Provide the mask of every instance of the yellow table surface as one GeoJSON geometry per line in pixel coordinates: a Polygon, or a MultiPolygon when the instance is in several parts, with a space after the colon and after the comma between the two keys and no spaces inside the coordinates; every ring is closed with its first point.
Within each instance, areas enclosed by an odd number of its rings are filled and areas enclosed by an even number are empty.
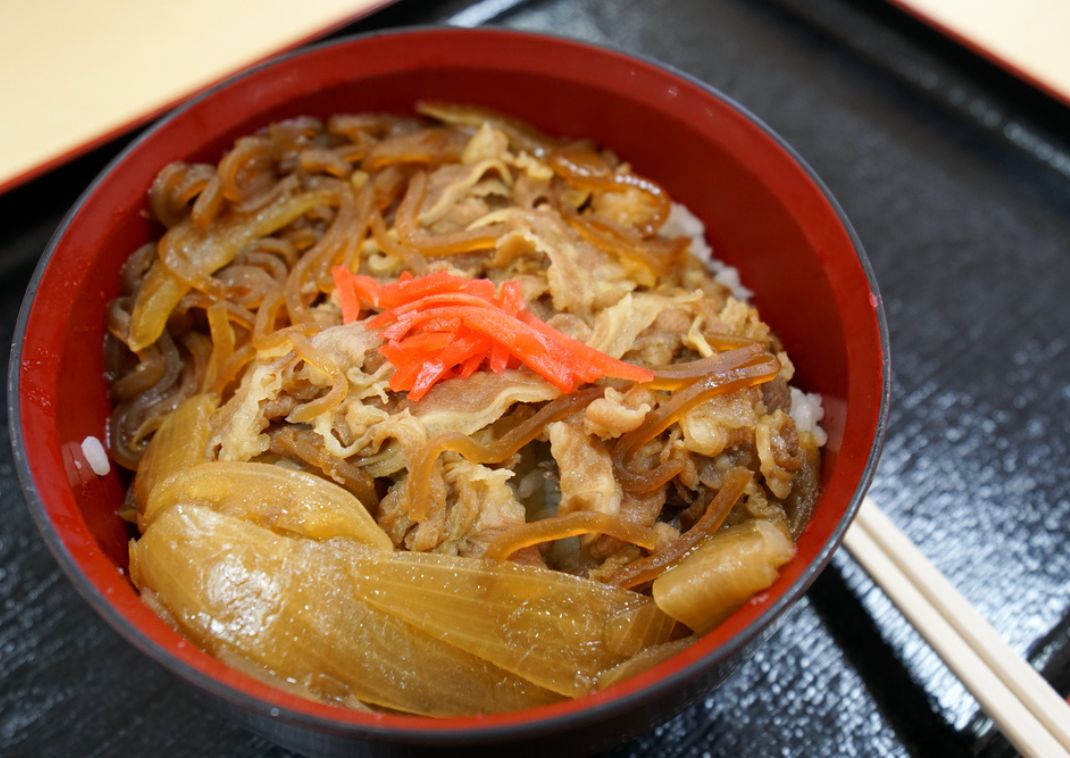
{"type": "MultiPolygon", "coordinates": [[[[379,0],[0,0],[0,98],[4,113],[0,137],[0,192],[156,115],[177,102],[233,72],[368,13],[386,2],[379,0]]],[[[893,0],[897,3],[1013,68],[1057,98],[1070,102],[1070,0],[893,0]]]]}
{"type": "Polygon", "coordinates": [[[0,143],[0,192],[148,119],[181,100],[233,72],[346,23],[386,3],[381,0],[73,0],[0,0],[0,102],[4,103],[0,143]]]}
{"type": "Polygon", "coordinates": [[[928,21],[1017,73],[1065,103],[1070,104],[1070,0],[894,0],[898,5],[928,21]]]}

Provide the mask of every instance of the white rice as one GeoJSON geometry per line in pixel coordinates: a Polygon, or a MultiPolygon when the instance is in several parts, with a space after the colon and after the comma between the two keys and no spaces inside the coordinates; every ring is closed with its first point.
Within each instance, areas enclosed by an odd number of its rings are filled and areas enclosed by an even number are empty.
{"type": "Polygon", "coordinates": [[[791,386],[790,391],[791,404],[790,413],[799,432],[808,432],[813,435],[818,446],[824,446],[827,441],[827,435],[819,423],[824,415],[822,397],[815,393],[805,393],[791,386]]]}
{"type": "Polygon", "coordinates": [[[669,237],[686,236],[692,239],[691,251],[700,260],[706,264],[714,275],[714,279],[727,287],[737,299],[747,302],[754,293],[742,284],[738,270],[717,259],[706,239],[704,224],[682,204],[673,203],[669,216],[660,230],[662,235],[669,237]]]}
{"type": "Polygon", "coordinates": [[[93,436],[88,436],[81,442],[81,450],[91,469],[98,476],[106,476],[110,471],[110,463],[106,451],[99,439],[93,436]]]}
{"type": "MultiPolygon", "coordinates": [[[[708,265],[716,281],[727,286],[737,299],[747,303],[754,293],[742,284],[738,270],[717,259],[706,239],[704,225],[688,208],[678,203],[673,203],[670,214],[661,229],[661,234],[668,237],[686,236],[692,239],[691,251],[694,255],[708,265]]],[[[813,435],[817,444],[822,447],[827,441],[827,435],[819,423],[824,415],[822,397],[815,393],[805,393],[791,386],[790,390],[791,402],[790,413],[799,432],[807,432],[813,435]]]]}

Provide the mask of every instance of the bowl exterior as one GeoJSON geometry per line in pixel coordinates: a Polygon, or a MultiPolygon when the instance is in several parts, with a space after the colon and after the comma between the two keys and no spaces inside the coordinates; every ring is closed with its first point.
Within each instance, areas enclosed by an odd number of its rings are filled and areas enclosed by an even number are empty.
{"type": "Polygon", "coordinates": [[[58,229],[38,267],[20,312],[9,374],[10,422],[17,466],[30,509],[51,551],[92,606],[135,646],[192,684],[220,699],[254,729],[305,752],[329,754],[360,740],[365,749],[496,746],[506,742],[544,749],[549,745],[590,747],[622,739],[672,714],[720,680],[750,644],[803,593],[830,558],[869,484],[883,435],[889,385],[887,335],[879,293],[858,239],[829,191],[787,144],[739,105],[696,80],[647,60],[569,40],[502,30],[424,29],[351,38],[284,57],[230,80],[181,107],[129,146],[92,184],[58,229]],[[500,715],[436,720],[363,713],[307,701],[237,672],[189,644],[143,606],[125,575],[127,532],[115,514],[125,485],[116,473],[96,478],[79,454],[85,436],[103,437],[109,410],[101,356],[106,303],[119,293],[119,267],[128,254],[160,233],[145,215],[147,189],[158,170],[174,159],[215,162],[235,138],[281,118],[349,111],[408,111],[420,97],[481,104],[524,118],[551,133],[592,137],[659,182],[701,218],[718,257],[739,268],[762,313],[792,354],[799,384],[824,396],[829,437],[822,474],[822,491],[813,520],[798,542],[798,553],[773,586],[687,650],[654,669],[603,692],[544,708],[500,715]]]}
{"type": "Polygon", "coordinates": [[[501,756],[506,749],[512,758],[545,758],[549,750],[556,756],[582,756],[595,754],[649,731],[709,694],[727,680],[782,622],[783,614],[732,655],[704,668],[670,696],[665,696],[652,700],[643,707],[614,713],[610,712],[578,722],[564,730],[550,728],[535,730],[521,738],[509,733],[500,734],[490,739],[478,739],[459,744],[436,741],[415,743],[377,740],[355,740],[351,732],[309,728],[303,724],[267,717],[243,707],[236,707],[220,701],[221,706],[231,719],[274,743],[302,755],[335,758],[358,755],[370,758],[454,754],[468,758],[501,756]]]}

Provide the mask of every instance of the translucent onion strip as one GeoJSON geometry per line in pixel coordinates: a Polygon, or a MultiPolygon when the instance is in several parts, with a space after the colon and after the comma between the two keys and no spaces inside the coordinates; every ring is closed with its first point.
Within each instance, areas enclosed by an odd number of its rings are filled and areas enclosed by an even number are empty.
{"type": "Polygon", "coordinates": [[[716,534],[674,568],[658,578],[653,584],[653,596],[659,608],[700,634],[709,631],[755,594],[769,587],[777,578],[779,568],[794,556],[795,548],[783,532],[768,521],[751,520],[716,534]]]}
{"type": "Polygon", "coordinates": [[[636,235],[633,239],[609,223],[597,218],[579,214],[562,202],[558,207],[564,219],[585,240],[620,261],[639,284],[650,287],[655,285],[671,266],[676,265],[680,256],[686,252],[689,241],[686,237],[670,241],[656,239],[646,240],[636,235]]]}
{"type": "Polygon", "coordinates": [[[271,432],[271,450],[283,456],[302,461],[321,470],[325,475],[338,482],[357,497],[369,511],[376,509],[379,502],[374,480],[364,469],[349,460],[332,455],[324,447],[322,438],[314,431],[291,425],[287,425],[271,432]]]}
{"type": "Polygon", "coordinates": [[[207,448],[211,430],[209,421],[218,404],[218,397],[208,394],[199,394],[182,401],[176,410],[166,416],[147,447],[139,463],[133,484],[134,499],[139,511],[143,512],[148,502],[150,494],[157,485],[175,473],[208,460],[207,448]]]}
{"type": "Polygon", "coordinates": [[[353,589],[368,603],[411,624],[426,633],[514,673],[544,688],[575,697],[594,689],[599,673],[647,646],[667,641],[673,623],[644,596],[553,570],[507,562],[433,554],[400,552],[357,559],[353,569],[353,589]]]}
{"type": "Polygon", "coordinates": [[[381,215],[377,211],[372,215],[371,222],[372,233],[376,244],[381,251],[402,261],[406,268],[417,275],[424,275],[427,270],[427,261],[423,254],[411,246],[396,241],[391,238],[381,215]]]}
{"type": "Polygon", "coordinates": [[[163,331],[171,312],[182,298],[196,283],[206,290],[215,291],[217,284],[211,280],[211,274],[231,262],[246,245],[285,226],[317,206],[329,205],[335,202],[333,193],[323,190],[313,190],[294,197],[282,197],[250,217],[236,216],[221,220],[209,230],[182,223],[168,231],[181,237],[170,240],[167,248],[177,271],[160,260],[153,265],[138,291],[132,313],[128,346],[135,352],[155,342],[163,331]]]}
{"type": "Polygon", "coordinates": [[[668,218],[672,202],[667,192],[654,181],[638,175],[611,171],[599,156],[581,143],[559,148],[550,154],[548,161],[553,171],[575,187],[587,190],[607,192],[616,192],[632,188],[642,191],[652,199],[655,205],[654,215],[642,229],[644,234],[653,235],[668,218]]]}
{"type": "Polygon", "coordinates": [[[533,707],[559,700],[559,696],[423,632],[391,614],[368,606],[354,593],[351,579],[354,559],[367,553],[349,540],[318,542],[279,535],[245,521],[201,506],[180,504],[164,512],[130,548],[130,575],[136,586],[191,640],[224,660],[246,659],[285,683],[290,682],[326,701],[349,705],[354,699],[393,710],[435,717],[501,712],[533,707]]]}
{"type": "Polygon", "coordinates": [[[235,334],[229,322],[225,303],[219,302],[210,306],[207,310],[207,314],[213,348],[209,360],[201,391],[216,387],[223,366],[233,355],[235,344],[235,334]]]}
{"type": "Polygon", "coordinates": [[[726,394],[772,380],[780,372],[780,363],[774,356],[764,353],[755,358],[752,348],[742,348],[713,356],[710,373],[704,378],[694,382],[648,413],[640,427],[620,437],[613,450],[614,470],[623,487],[632,492],[650,492],[675,477],[682,469],[683,464],[677,460],[669,460],[650,470],[636,473],[632,460],[633,455],[644,445],[667,429],[692,407],[712,397],[726,394]]]}
{"type": "MultiPolygon", "coordinates": [[[[650,389],[667,390],[679,390],[726,367],[725,354],[713,354],[708,357],[688,362],[671,364],[658,368],[655,372],[655,380],[644,385],[650,389]]],[[[708,333],[703,335],[712,348],[726,351],[735,349],[731,363],[739,361],[738,365],[760,356],[764,351],[761,345],[755,341],[731,335],[708,333]]]]}
{"type": "Polygon", "coordinates": [[[554,516],[527,523],[511,528],[489,544],[483,557],[490,559],[503,560],[523,548],[542,543],[590,533],[606,534],[623,541],[651,550],[658,544],[657,531],[613,515],[594,511],[577,511],[567,514],[554,516]]]}
{"type": "Polygon", "coordinates": [[[496,224],[449,234],[429,235],[419,230],[418,215],[427,190],[428,180],[426,173],[418,172],[410,181],[408,189],[397,212],[395,222],[400,240],[428,257],[439,257],[491,250],[496,246],[499,239],[507,230],[505,226],[496,224]]]}
{"type": "Polygon", "coordinates": [[[167,509],[183,503],[201,504],[277,532],[322,540],[340,537],[349,538],[381,551],[392,551],[393,544],[356,497],[340,486],[315,475],[270,464],[249,462],[214,461],[197,465],[177,472],[158,484],[151,492],[141,520],[147,527],[167,509]]]}
{"type": "Polygon", "coordinates": [[[599,689],[604,689],[644,672],[665,661],[689,647],[696,640],[692,635],[681,639],[664,643],[646,648],[635,655],[612,668],[606,670],[599,675],[598,682],[599,689]]]}
{"type": "Polygon", "coordinates": [[[215,167],[207,164],[188,164],[179,160],[166,166],[158,175],[149,191],[149,203],[153,216],[165,226],[170,227],[179,223],[190,214],[190,202],[196,198],[216,175],[215,167]]]}
{"type": "Polygon", "coordinates": [[[486,124],[505,133],[512,148],[540,157],[546,155],[558,145],[557,141],[525,122],[505,115],[492,109],[468,105],[461,105],[427,100],[417,102],[416,107],[417,112],[437,119],[445,123],[479,127],[486,124]]]}
{"type": "Polygon", "coordinates": [[[623,588],[632,588],[653,580],[680,561],[690,552],[721,528],[731,511],[753,478],[753,473],[745,468],[735,468],[725,475],[723,485],[711,499],[702,517],[685,533],[655,553],[622,566],[610,577],[610,583],[623,588]]]}

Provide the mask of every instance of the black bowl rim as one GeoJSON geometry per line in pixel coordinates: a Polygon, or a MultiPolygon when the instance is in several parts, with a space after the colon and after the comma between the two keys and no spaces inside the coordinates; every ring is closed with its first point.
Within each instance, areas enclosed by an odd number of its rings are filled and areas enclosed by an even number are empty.
{"type": "Polygon", "coordinates": [[[110,161],[75,202],[53,234],[36,267],[23,300],[14,331],[9,362],[8,389],[9,431],[20,484],[33,519],[48,548],[81,595],[116,632],[147,656],[186,681],[228,703],[263,717],[322,732],[400,744],[449,746],[484,745],[542,736],[608,720],[624,712],[640,709],[674,689],[678,689],[747,646],[805,592],[832,558],[871,484],[886,432],[890,398],[890,345],[885,311],[872,266],[857,234],[838,201],[821,178],[786,140],[743,105],[702,80],[652,57],[560,35],[492,27],[468,29],[443,25],[423,25],[380,30],[337,38],[288,52],[243,70],[193,96],[148,127],[110,161]],[[509,724],[430,730],[358,724],[327,719],[271,704],[226,685],[172,656],[119,614],[83,573],[51,523],[35,485],[23,445],[20,416],[19,376],[29,312],[46,268],[69,225],[100,184],[141,143],[151,138],[159,129],[202,100],[249,76],[308,53],[378,37],[414,35],[446,31],[469,34],[516,35],[568,43],[636,59],[699,87],[761,129],[803,169],[825,197],[847,233],[874,297],[881,347],[881,382],[880,405],[874,438],[861,478],[842,517],[820,552],[782,596],[739,633],[701,659],[638,690],[579,711],[509,724]]]}

